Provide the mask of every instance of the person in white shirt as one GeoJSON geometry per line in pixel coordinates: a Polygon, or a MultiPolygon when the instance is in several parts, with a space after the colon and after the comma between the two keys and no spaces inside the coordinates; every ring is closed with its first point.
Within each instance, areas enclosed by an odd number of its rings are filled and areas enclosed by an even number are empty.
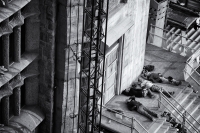
{"type": "Polygon", "coordinates": [[[166,96],[169,98],[171,98],[172,95],[174,95],[174,91],[170,92],[168,92],[163,89],[161,88],[163,87],[160,87],[154,84],[150,81],[144,79],[140,77],[138,79],[138,85],[139,83],[141,87],[144,88],[150,89],[152,92],[156,92],[160,93],[161,92],[166,96]]]}

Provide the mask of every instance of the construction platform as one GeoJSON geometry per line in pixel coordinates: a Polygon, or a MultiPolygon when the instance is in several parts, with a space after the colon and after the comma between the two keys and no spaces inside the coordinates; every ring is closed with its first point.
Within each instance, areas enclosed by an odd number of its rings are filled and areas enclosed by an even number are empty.
{"type": "MultiPolygon", "coordinates": [[[[175,92],[174,96],[175,100],[180,94],[182,92],[187,88],[188,84],[184,80],[183,69],[184,69],[187,58],[174,53],[170,52],[149,44],[146,45],[145,58],[145,65],[154,65],[156,69],[152,72],[160,73],[167,77],[167,76],[171,76],[178,80],[179,80],[183,81],[181,85],[177,86],[167,84],[155,83],[158,85],[162,87],[167,91],[173,91],[175,92]]],[[[143,125],[147,130],[151,130],[151,127],[154,126],[156,122],[159,123],[161,119],[163,123],[162,118],[158,119],[157,120],[153,122],[148,119],[135,111],[129,111],[127,107],[125,101],[130,97],[123,95],[115,95],[105,106],[109,108],[118,110],[122,110],[125,115],[131,118],[133,117],[143,125]]],[[[125,133],[131,133],[132,119],[127,118],[123,116],[118,116],[113,112],[108,111],[107,109],[103,109],[102,114],[102,127],[114,132],[125,133]],[[112,120],[108,119],[110,118],[114,120],[112,120]]],[[[163,112],[164,108],[159,109],[158,106],[158,101],[159,95],[160,94],[152,92],[157,96],[153,99],[151,99],[147,97],[143,98],[136,98],[136,100],[140,102],[145,106],[150,109],[160,114],[163,112]]],[[[138,131],[140,132],[145,132],[135,121],[133,126],[137,126],[137,128],[142,131],[138,131]]]]}

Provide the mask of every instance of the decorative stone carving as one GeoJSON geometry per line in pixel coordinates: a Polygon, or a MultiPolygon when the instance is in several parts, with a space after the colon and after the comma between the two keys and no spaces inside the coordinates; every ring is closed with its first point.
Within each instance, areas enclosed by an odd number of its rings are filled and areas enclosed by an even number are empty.
{"type": "Polygon", "coordinates": [[[24,83],[24,78],[21,78],[23,77],[19,74],[15,77],[17,78],[12,79],[12,80],[9,85],[9,86],[11,89],[12,91],[14,88],[21,87],[24,83]]]}
{"type": "Polygon", "coordinates": [[[8,21],[5,21],[1,23],[0,28],[0,36],[12,33],[13,31],[12,27],[10,26],[8,21]]]}
{"type": "Polygon", "coordinates": [[[38,6],[34,7],[36,6],[33,6],[29,7],[31,6],[27,6],[23,8],[25,9],[22,10],[22,14],[24,17],[25,18],[37,15],[41,14],[40,13],[40,11],[38,6]]]}
{"type": "Polygon", "coordinates": [[[12,33],[13,32],[13,28],[17,26],[20,26],[24,24],[24,17],[22,16],[20,11],[16,13],[11,20],[11,21],[8,22],[8,21],[1,22],[3,23],[0,25],[0,36],[12,33]]]}
{"type": "Polygon", "coordinates": [[[20,26],[24,24],[24,18],[21,14],[21,11],[18,11],[13,17],[11,21],[10,20],[9,25],[13,28],[17,26],[20,26]]]}

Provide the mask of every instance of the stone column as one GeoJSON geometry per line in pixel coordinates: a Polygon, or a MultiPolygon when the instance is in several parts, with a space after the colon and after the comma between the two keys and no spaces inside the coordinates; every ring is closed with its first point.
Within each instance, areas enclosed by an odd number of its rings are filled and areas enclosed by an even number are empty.
{"type": "MultiPolygon", "coordinates": [[[[3,65],[7,70],[9,67],[9,35],[7,34],[8,35],[4,35],[2,36],[2,40],[3,54],[3,65]]],[[[7,24],[9,21],[9,20],[8,19],[3,22],[6,26],[6,22],[7,24]]]]}
{"type": "Polygon", "coordinates": [[[14,47],[14,61],[16,62],[20,62],[21,54],[21,26],[18,26],[14,28],[14,44],[15,42],[14,47]]]}
{"type": "Polygon", "coordinates": [[[2,122],[4,125],[8,125],[9,123],[9,96],[7,96],[1,99],[3,100],[1,101],[2,103],[2,122]]]}
{"type": "Polygon", "coordinates": [[[22,88],[18,87],[14,89],[14,115],[19,116],[20,114],[21,98],[21,89],[22,88]]]}

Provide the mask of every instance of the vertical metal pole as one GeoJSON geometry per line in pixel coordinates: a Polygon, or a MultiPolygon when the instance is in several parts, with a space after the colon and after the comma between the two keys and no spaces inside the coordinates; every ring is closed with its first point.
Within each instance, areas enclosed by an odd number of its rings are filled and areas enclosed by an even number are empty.
{"type": "Polygon", "coordinates": [[[186,110],[183,114],[183,119],[182,126],[183,124],[183,129],[185,129],[186,116],[186,110]]]}
{"type": "Polygon", "coordinates": [[[162,90],[163,92],[162,87],[159,94],[158,104],[158,108],[161,108],[161,104],[162,96],[162,90]]]}
{"type": "Polygon", "coordinates": [[[170,51],[172,51],[172,47],[171,44],[173,41],[173,37],[172,39],[173,33],[173,31],[169,33],[171,34],[170,37],[169,50],[170,51]]]}
{"type": "Polygon", "coordinates": [[[134,122],[135,119],[132,117],[131,121],[132,119],[131,129],[131,133],[133,133],[134,130],[132,129],[135,129],[134,122]]]}

